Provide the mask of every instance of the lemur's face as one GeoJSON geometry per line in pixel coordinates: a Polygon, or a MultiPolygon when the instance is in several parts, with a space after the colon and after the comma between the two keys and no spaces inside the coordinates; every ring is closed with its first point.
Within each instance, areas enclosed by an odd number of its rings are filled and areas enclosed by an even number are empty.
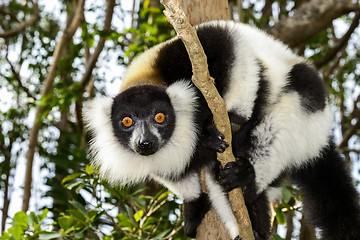
{"type": "Polygon", "coordinates": [[[165,89],[153,86],[145,86],[140,87],[134,87],[127,90],[118,95],[114,100],[111,111],[111,120],[115,135],[121,144],[139,154],[147,156],[155,153],[168,142],[174,130],[175,124],[175,113],[165,89]]]}

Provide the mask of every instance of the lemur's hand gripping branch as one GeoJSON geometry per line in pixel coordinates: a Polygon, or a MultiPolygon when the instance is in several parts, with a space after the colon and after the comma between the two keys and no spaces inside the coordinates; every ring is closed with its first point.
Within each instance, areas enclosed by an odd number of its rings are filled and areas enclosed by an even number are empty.
{"type": "MultiPolygon", "coordinates": [[[[207,63],[207,59],[195,30],[190,24],[185,14],[180,7],[177,0],[160,0],[165,7],[164,14],[173,26],[179,37],[183,42],[187,50],[191,62],[193,73],[192,80],[195,85],[202,93],[213,115],[214,121],[216,126],[225,137],[225,141],[231,146],[226,148],[224,152],[218,154],[218,159],[223,167],[229,162],[235,161],[232,151],[231,144],[231,130],[230,123],[224,102],[213,83],[215,83],[209,72],[207,63]]],[[[254,239],[253,233],[250,220],[247,211],[241,189],[237,188],[229,192],[229,198],[232,207],[233,213],[237,220],[240,234],[245,239],[254,239]]]]}

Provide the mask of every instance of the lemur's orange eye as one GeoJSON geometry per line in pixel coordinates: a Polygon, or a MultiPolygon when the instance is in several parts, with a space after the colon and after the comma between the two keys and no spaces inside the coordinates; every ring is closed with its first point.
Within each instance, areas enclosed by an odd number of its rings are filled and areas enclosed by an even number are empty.
{"type": "Polygon", "coordinates": [[[165,115],[162,113],[157,113],[155,116],[155,121],[158,123],[163,123],[165,120],[165,115]]]}
{"type": "Polygon", "coordinates": [[[133,120],[129,117],[124,117],[122,120],[122,122],[123,126],[128,127],[129,127],[133,124],[133,120]]]}

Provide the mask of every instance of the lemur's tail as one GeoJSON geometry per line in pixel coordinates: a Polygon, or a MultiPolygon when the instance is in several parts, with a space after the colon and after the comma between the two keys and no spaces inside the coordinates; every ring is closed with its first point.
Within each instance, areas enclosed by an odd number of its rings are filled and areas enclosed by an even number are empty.
{"type": "Polygon", "coordinates": [[[359,194],[355,188],[346,163],[340,154],[335,148],[333,144],[331,144],[323,149],[321,156],[310,162],[309,166],[296,171],[293,176],[296,184],[298,185],[304,198],[304,211],[313,225],[321,230],[322,238],[328,240],[334,239],[351,240],[360,239],[360,201],[359,194]]]}

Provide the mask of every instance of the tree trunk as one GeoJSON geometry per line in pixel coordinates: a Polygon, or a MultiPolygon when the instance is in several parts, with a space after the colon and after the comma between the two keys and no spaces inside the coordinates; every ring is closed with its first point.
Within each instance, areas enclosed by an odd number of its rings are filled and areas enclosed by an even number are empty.
{"type": "Polygon", "coordinates": [[[300,235],[299,240],[316,240],[316,236],[315,231],[312,227],[309,226],[306,220],[304,215],[303,215],[301,220],[300,221],[301,227],[300,231],[300,235]]]}
{"type": "Polygon", "coordinates": [[[179,3],[185,13],[189,19],[191,25],[193,26],[198,24],[204,22],[212,20],[229,20],[229,12],[228,1],[224,0],[180,0],[179,3]]]}
{"type": "Polygon", "coordinates": [[[290,210],[287,212],[286,213],[286,226],[287,230],[285,240],[291,240],[292,238],[292,236],[294,228],[294,221],[293,223],[294,216],[294,214],[295,216],[294,211],[290,210]]]}
{"type": "MultiPolygon", "coordinates": [[[[192,80],[202,93],[213,114],[215,124],[219,130],[225,137],[225,141],[231,143],[231,134],[230,122],[227,116],[225,104],[215,87],[212,79],[207,68],[206,57],[199,41],[196,36],[196,32],[187,26],[187,19],[182,16],[182,11],[176,7],[176,1],[167,1],[163,0],[166,9],[164,13],[173,26],[181,40],[183,41],[187,50],[192,64],[193,74],[192,80]]],[[[223,18],[228,19],[228,10],[227,1],[223,0],[203,1],[201,5],[204,9],[200,10],[196,5],[198,1],[190,1],[189,5],[185,5],[184,9],[186,9],[185,15],[189,16],[192,20],[193,25],[199,24],[202,21],[206,21],[223,18]]],[[[250,220],[247,211],[241,189],[237,188],[228,193],[234,216],[237,220],[240,235],[246,239],[250,240],[254,238],[250,220]]],[[[218,217],[215,211],[211,210],[206,215],[198,229],[197,239],[229,239],[227,231],[218,217]]],[[[231,150],[231,144],[223,153],[218,155],[218,159],[223,166],[228,162],[235,160],[231,150]]],[[[205,186],[203,176],[202,178],[202,186],[205,186]]]]}

